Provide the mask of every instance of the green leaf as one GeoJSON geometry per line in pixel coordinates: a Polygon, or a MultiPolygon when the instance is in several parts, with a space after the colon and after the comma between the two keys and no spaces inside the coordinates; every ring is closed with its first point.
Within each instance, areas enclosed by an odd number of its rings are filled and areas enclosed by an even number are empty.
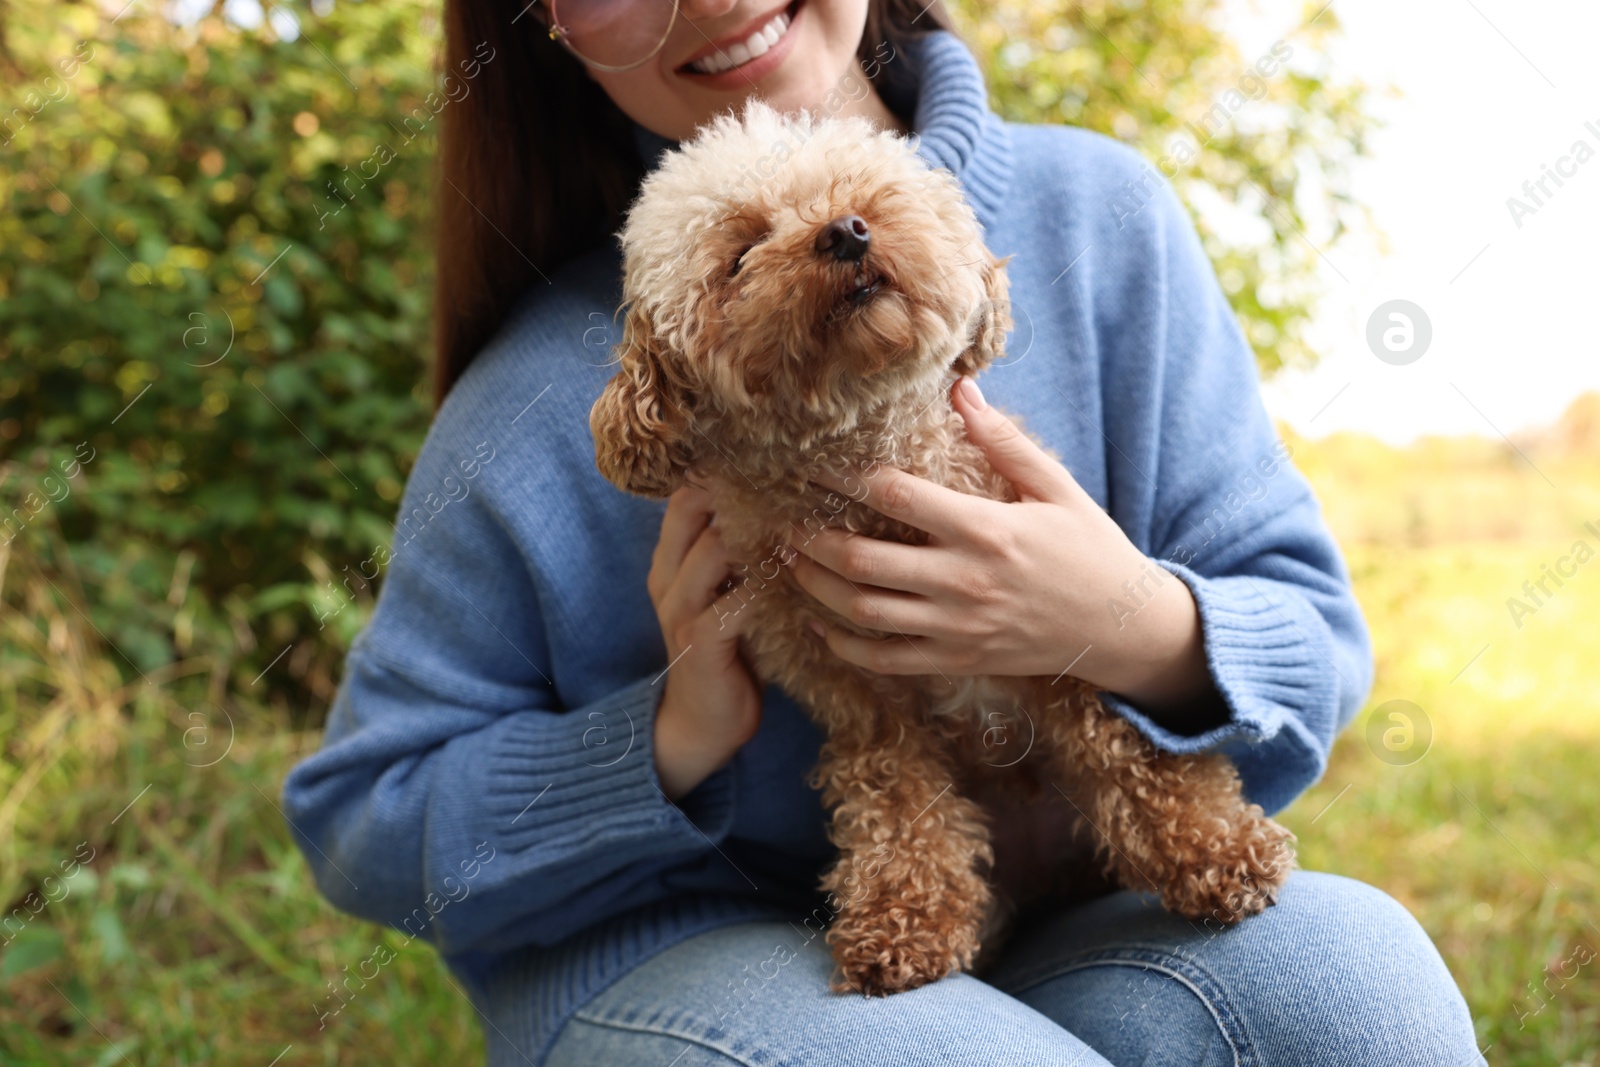
{"type": "Polygon", "coordinates": [[[110,879],[114,885],[131,889],[136,891],[149,888],[154,882],[148,867],[141,864],[120,863],[111,868],[110,879]]]}
{"type": "Polygon", "coordinates": [[[113,908],[102,906],[97,908],[90,921],[90,930],[99,946],[101,958],[109,965],[132,960],[133,952],[118,914],[113,908]]]}
{"type": "Polygon", "coordinates": [[[6,948],[0,960],[0,979],[10,979],[54,962],[64,956],[64,939],[59,932],[35,919],[31,924],[19,931],[6,948]]]}

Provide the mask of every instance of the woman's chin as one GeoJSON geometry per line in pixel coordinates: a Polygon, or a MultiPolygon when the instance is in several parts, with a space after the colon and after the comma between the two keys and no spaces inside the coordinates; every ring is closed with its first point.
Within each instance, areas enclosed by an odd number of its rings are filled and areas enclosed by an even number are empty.
{"type": "Polygon", "coordinates": [[[794,113],[804,109],[818,115],[836,117],[842,113],[839,103],[847,98],[842,97],[838,87],[843,78],[818,76],[818,68],[827,69],[827,64],[804,65],[796,63],[776,70],[756,88],[752,95],[757,95],[765,102],[782,112],[794,113]]]}

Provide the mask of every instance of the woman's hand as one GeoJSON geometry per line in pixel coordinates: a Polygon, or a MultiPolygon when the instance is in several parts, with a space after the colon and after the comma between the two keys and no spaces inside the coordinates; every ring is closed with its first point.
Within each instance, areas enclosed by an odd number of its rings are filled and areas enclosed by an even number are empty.
{"type": "Polygon", "coordinates": [[[728,761],[757,730],[761,717],[761,689],[739,650],[739,635],[752,616],[738,610],[744,603],[734,591],[722,593],[733,563],[712,520],[709,492],[689,485],[674,492],[669,500],[646,582],[666,645],[669,666],[654,729],[656,769],[666,795],[675,802],[728,761]]]}
{"type": "Polygon", "coordinates": [[[1014,422],[985,404],[974,382],[964,377],[953,392],[970,437],[1020,492],[1020,502],[1002,503],[958,492],[884,465],[867,477],[825,475],[817,481],[930,534],[927,545],[904,545],[825,528],[806,541],[796,534],[789,543],[801,553],[792,570],[802,588],[839,615],[887,636],[871,639],[826,626],[824,636],[831,650],[845,660],[883,674],[1073,675],[1152,710],[1181,707],[1212,693],[1197,607],[1187,585],[1140,552],[1062,465],[1037,446],[1014,422]]]}

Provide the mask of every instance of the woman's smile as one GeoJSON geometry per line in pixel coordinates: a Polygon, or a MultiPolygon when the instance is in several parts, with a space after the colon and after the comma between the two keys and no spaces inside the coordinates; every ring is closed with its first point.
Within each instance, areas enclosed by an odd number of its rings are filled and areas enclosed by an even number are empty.
{"type": "Polygon", "coordinates": [[[679,0],[676,20],[658,55],[650,62],[620,72],[586,68],[586,72],[632,120],[661,136],[678,142],[689,137],[702,125],[754,95],[785,112],[816,108],[843,84],[864,84],[868,90],[853,95],[831,113],[837,117],[860,115],[879,127],[909,131],[902,119],[889,110],[864,72],[858,56],[868,12],[868,0],[679,0]]]}
{"type": "Polygon", "coordinates": [[[741,29],[706,44],[676,68],[675,73],[707,88],[720,89],[747,88],[782,63],[791,50],[795,37],[794,29],[805,0],[795,1],[759,16],[741,29]]]}

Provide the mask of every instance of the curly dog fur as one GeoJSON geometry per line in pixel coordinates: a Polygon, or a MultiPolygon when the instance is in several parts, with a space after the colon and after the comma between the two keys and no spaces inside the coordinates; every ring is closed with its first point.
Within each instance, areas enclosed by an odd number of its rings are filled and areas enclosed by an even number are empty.
{"type": "Polygon", "coordinates": [[[846,474],[886,463],[960,491],[1002,501],[1019,498],[969,439],[947,396],[957,374],[976,375],[998,357],[1011,324],[1004,262],[991,254],[953,176],[925,165],[904,139],[859,120],[785,116],[755,99],[739,114],[720,115],[649,174],[623,228],[625,327],[617,352],[620,367],[590,411],[599,468],[617,487],[657,499],[691,480],[711,490],[717,525],[740,566],[740,609],[757,613],[744,641],[747,658],[761,682],[778,684],[808,710],[827,736],[811,782],[832,814],[831,837],[840,854],[821,885],[840,906],[827,936],[837,964],[832,988],[878,995],[907,990],[982,962],[979,949],[1001,937],[1019,902],[1001,900],[989,881],[994,859],[984,798],[1038,799],[1049,784],[1069,799],[1094,839],[1105,874],[1127,887],[1158,892],[1165,907],[1190,918],[1230,923],[1272,904],[1293,862],[1288,833],[1244,800],[1234,766],[1222,755],[1177,756],[1160,752],[1126,720],[1105,710],[1092,687],[1073,678],[885,676],[837,659],[807,625],[812,618],[871,637],[870,616],[843,618],[810,597],[779,562],[785,535],[805,538],[824,525],[900,542],[923,543],[927,535],[839,493],[821,496],[810,480],[824,469],[846,474]],[[981,758],[983,733],[1000,717],[1021,715],[1034,729],[1026,757],[1002,769],[981,758]],[[843,258],[818,237],[831,221],[854,216],[871,231],[865,254],[843,258]]]}

